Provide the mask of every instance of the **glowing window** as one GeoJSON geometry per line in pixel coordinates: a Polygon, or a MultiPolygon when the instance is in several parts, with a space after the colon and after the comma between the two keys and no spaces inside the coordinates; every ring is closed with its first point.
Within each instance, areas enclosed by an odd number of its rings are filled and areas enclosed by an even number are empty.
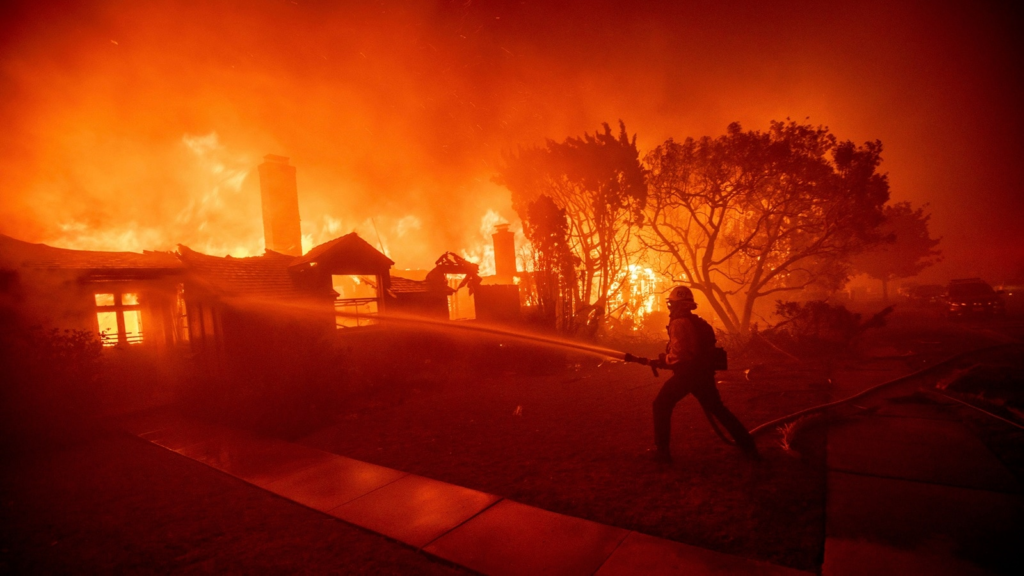
{"type": "Polygon", "coordinates": [[[98,312],[97,316],[100,334],[103,344],[108,346],[117,344],[118,339],[117,314],[114,312],[98,312]]]}
{"type": "Polygon", "coordinates": [[[137,293],[127,293],[115,292],[113,293],[99,293],[94,295],[96,306],[97,323],[100,336],[104,346],[124,345],[141,343],[143,338],[141,304],[137,293]]]}
{"type": "Polygon", "coordinates": [[[126,341],[132,344],[142,342],[142,331],[141,310],[125,310],[123,313],[125,329],[124,332],[126,341]]]}
{"type": "Polygon", "coordinates": [[[332,275],[332,285],[338,296],[335,302],[336,320],[336,327],[340,329],[373,325],[377,323],[377,319],[367,316],[375,316],[379,312],[381,298],[378,279],[374,277],[355,275],[332,275]]]}

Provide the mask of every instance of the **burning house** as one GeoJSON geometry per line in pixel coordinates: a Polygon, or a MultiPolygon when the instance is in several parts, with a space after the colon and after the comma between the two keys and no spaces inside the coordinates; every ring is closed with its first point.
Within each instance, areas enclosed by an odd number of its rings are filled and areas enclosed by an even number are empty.
{"type": "Polygon", "coordinates": [[[514,242],[506,227],[494,234],[497,274],[483,286],[475,264],[463,260],[441,263],[423,280],[392,276],[393,261],[354,233],[328,241],[302,254],[295,171],[284,156],[268,155],[259,167],[266,247],[265,255],[253,257],[210,256],[181,245],[176,252],[103,252],[62,249],[0,236],[0,286],[6,304],[21,311],[29,322],[43,326],[83,330],[99,334],[105,345],[149,349],[186,349],[203,358],[239,357],[273,349],[281,344],[316,340],[342,330],[376,325],[375,315],[387,312],[449,319],[450,299],[456,292],[449,284],[448,274],[460,274],[472,283],[477,317],[483,320],[515,321],[519,311],[518,287],[513,283],[515,272],[514,242]]]}
{"type": "Polygon", "coordinates": [[[142,345],[148,348],[167,348],[188,341],[189,336],[181,301],[184,266],[174,254],[163,252],[108,252],[71,250],[30,243],[0,235],[0,289],[6,308],[19,310],[25,322],[32,325],[97,332],[106,346],[142,345]]]}
{"type": "Polygon", "coordinates": [[[260,257],[238,258],[209,256],[181,246],[177,254],[183,266],[183,298],[192,350],[202,357],[243,359],[316,342],[329,337],[335,329],[364,326],[374,323],[372,317],[388,307],[390,279],[389,270],[393,262],[353,233],[315,247],[303,256],[291,256],[270,250],[260,257]]]}

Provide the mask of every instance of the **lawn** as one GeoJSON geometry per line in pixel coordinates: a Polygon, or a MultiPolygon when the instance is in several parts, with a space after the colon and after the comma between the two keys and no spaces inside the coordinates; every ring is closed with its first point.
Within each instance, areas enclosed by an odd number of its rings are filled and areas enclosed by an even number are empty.
{"type": "MultiPolygon", "coordinates": [[[[417,344],[422,353],[408,357],[369,356],[357,376],[325,419],[322,405],[314,412],[319,416],[278,435],[332,452],[499,495],[526,504],[719,551],[813,571],[821,566],[824,539],[825,439],[822,427],[803,434],[794,451],[783,451],[774,434],[758,437],[763,459],[753,462],[715,436],[693,397],[682,400],[673,419],[673,465],[658,465],[641,454],[652,442],[651,403],[667,373],[656,379],[647,368],[508,345],[431,338],[417,344]]],[[[120,432],[94,427],[89,434],[6,457],[0,477],[0,572],[199,571],[397,573],[454,573],[459,571],[398,544],[304,508],[120,432]]],[[[733,370],[718,374],[724,403],[749,427],[913,371],[958,351],[1006,340],[1005,331],[984,325],[951,325],[895,316],[891,326],[873,333],[846,352],[831,357],[776,353],[733,357],[733,370]]],[[[1020,434],[992,433],[991,423],[976,421],[979,432],[1011,467],[1020,473],[1020,434]]],[[[181,409],[216,420],[227,415],[195,404],[181,409]]],[[[631,352],[655,354],[658,344],[634,345],[631,352]]]]}
{"type": "MultiPolygon", "coordinates": [[[[515,362],[445,362],[415,369],[401,385],[379,384],[352,398],[331,424],[300,439],[303,443],[340,454],[480,490],[534,506],[711,549],[813,571],[822,560],[825,492],[825,434],[806,434],[795,452],[782,450],[774,434],[758,438],[764,459],[753,463],[715,436],[694,398],[685,398],[676,408],[673,427],[673,464],[661,467],[641,455],[652,443],[651,404],[667,374],[657,379],[643,366],[520,352],[515,362]]],[[[830,358],[790,358],[780,354],[739,358],[730,371],[718,373],[723,400],[749,428],[808,406],[824,403],[913,371],[958,351],[996,342],[998,338],[973,327],[950,326],[911,316],[872,334],[853,351],[830,358]]],[[[651,354],[658,348],[650,346],[634,351],[651,354]]]]}

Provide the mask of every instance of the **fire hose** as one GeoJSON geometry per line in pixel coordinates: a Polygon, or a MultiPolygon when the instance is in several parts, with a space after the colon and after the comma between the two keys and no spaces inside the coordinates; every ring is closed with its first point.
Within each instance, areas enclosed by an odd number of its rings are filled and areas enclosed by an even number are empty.
{"type": "MultiPolygon", "coordinates": [[[[577,350],[579,352],[650,366],[654,376],[658,376],[658,368],[669,368],[662,357],[653,360],[634,356],[628,353],[583,343],[531,334],[510,332],[505,329],[484,325],[463,325],[429,319],[390,314],[385,316],[343,313],[337,313],[338,317],[371,318],[377,321],[387,321],[413,324],[447,330],[456,329],[479,333],[490,336],[508,337],[533,343],[577,350]]],[[[873,386],[859,393],[841,400],[807,408],[757,426],[748,432],[753,436],[768,429],[810,414],[820,412],[850,402],[879,389],[902,382],[949,364],[969,355],[1021,344],[1019,340],[1014,342],[995,345],[957,354],[933,365],[905,376],[873,386]]],[[[713,416],[704,411],[716,434],[727,443],[731,443],[719,429],[713,416]]]]}
{"type": "MultiPolygon", "coordinates": [[[[871,393],[890,386],[907,381],[935,370],[949,365],[970,355],[1021,345],[1017,342],[995,345],[958,353],[937,363],[901,377],[872,386],[856,394],[836,401],[809,407],[762,424],[751,429],[749,433],[753,436],[777,426],[782,425],[802,417],[821,412],[854,401],[871,393]]],[[[626,352],[623,357],[624,362],[631,362],[650,366],[654,375],[658,376],[657,368],[668,368],[664,361],[664,354],[655,360],[634,356],[626,352]]],[[[726,443],[733,444],[719,428],[713,416],[708,411],[704,410],[705,415],[717,435],[726,443]]],[[[955,400],[947,395],[942,396],[955,400]]],[[[989,414],[1003,420],[997,416],[989,414]]]]}
{"type": "Polygon", "coordinates": [[[872,386],[858,393],[843,399],[807,408],[762,424],[750,430],[750,434],[754,435],[764,431],[773,426],[778,426],[811,414],[821,412],[834,407],[851,402],[883,388],[907,381],[953,363],[970,355],[1020,345],[1019,343],[1008,343],[995,345],[956,354],[937,363],[901,377],[872,386]]]}

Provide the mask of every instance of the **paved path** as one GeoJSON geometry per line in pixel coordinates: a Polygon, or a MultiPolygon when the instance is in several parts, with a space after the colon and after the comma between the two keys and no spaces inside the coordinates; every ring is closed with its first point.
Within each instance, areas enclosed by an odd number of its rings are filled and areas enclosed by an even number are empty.
{"type": "MultiPolygon", "coordinates": [[[[141,438],[310,508],[383,535],[437,557],[485,574],[805,574],[796,570],[703,549],[533,507],[477,491],[294,444],[219,427],[197,424],[166,416],[142,418],[125,426],[141,438]]],[[[850,418],[830,427],[828,438],[826,536],[822,573],[826,576],[901,574],[967,574],[1024,573],[1021,545],[1024,540],[1024,502],[1018,482],[977,437],[942,406],[894,402],[892,396],[879,398],[873,415],[850,418]]]]}
{"type": "Polygon", "coordinates": [[[229,429],[187,422],[170,417],[150,417],[127,423],[126,428],[141,438],[298,503],[414,547],[426,553],[485,574],[505,575],[566,574],[598,575],[637,574],[739,574],[796,575],[804,572],[704,549],[574,517],[554,513],[481,492],[282,441],[263,438],[229,429]]]}
{"type": "Polygon", "coordinates": [[[830,427],[828,443],[828,485],[825,556],[822,571],[825,576],[904,574],[980,574],[1007,573],[1024,574],[1022,558],[1024,511],[1019,483],[978,438],[942,406],[898,401],[882,398],[874,415],[851,418],[830,427]]]}

